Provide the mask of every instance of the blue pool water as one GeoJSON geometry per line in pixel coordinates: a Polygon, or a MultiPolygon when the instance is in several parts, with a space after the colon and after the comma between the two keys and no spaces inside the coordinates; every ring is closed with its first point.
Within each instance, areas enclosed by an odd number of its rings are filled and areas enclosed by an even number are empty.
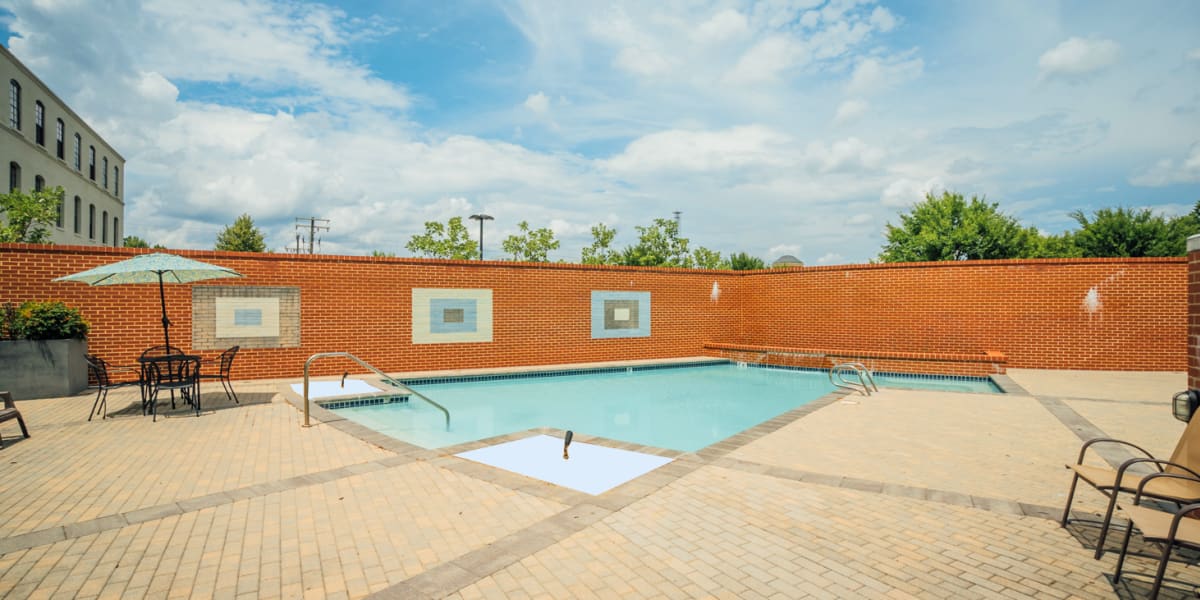
{"type": "MultiPolygon", "coordinates": [[[[438,448],[539,427],[548,427],[685,452],[698,450],[834,391],[824,372],[747,368],[728,363],[702,366],[535,377],[414,384],[411,388],[447,407],[451,415],[451,430],[446,432],[442,413],[421,400],[337,409],[338,414],[382,433],[425,448],[438,448]]],[[[951,389],[981,382],[924,379],[924,388],[951,389]]],[[[894,378],[906,387],[920,381],[911,378],[876,377],[880,385],[891,385],[894,378]]],[[[981,389],[960,389],[956,391],[986,391],[981,389]]]]}

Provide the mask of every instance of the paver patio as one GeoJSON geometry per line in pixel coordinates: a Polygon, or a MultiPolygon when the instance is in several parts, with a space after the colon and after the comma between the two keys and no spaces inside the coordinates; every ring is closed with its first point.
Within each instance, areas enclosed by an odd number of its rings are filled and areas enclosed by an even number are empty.
{"type": "MultiPolygon", "coordinates": [[[[181,408],[153,423],[136,409],[136,389],[112,393],[110,419],[86,421],[91,395],[18,402],[34,437],[21,440],[15,423],[0,425],[5,442],[0,490],[0,597],[28,598],[337,598],[712,597],[735,598],[1144,598],[1154,560],[1135,556],[1121,585],[1111,584],[1115,552],[1093,561],[1092,528],[1078,523],[1064,529],[1057,522],[1070,478],[1062,465],[1074,459],[1082,439],[1098,432],[1136,441],[1167,455],[1184,426],[1169,414],[1170,395],[1187,387],[1183,373],[1114,373],[1013,370],[1008,377],[1026,393],[999,396],[887,389],[869,398],[834,394],[694,454],[652,450],[677,459],[668,466],[595,497],[460,459],[452,454],[480,443],[431,452],[391,440],[317,410],[327,421],[305,429],[281,382],[237,382],[241,405],[230,405],[217,385],[207,387],[200,417],[181,408]]],[[[1163,597],[1194,597],[1200,571],[1175,562],[1167,574],[1173,586],[1163,597]]],[[[1102,497],[1082,488],[1077,509],[1100,510],[1102,497]]],[[[626,448],[638,447],[579,435],[576,439],[626,448]]]]}

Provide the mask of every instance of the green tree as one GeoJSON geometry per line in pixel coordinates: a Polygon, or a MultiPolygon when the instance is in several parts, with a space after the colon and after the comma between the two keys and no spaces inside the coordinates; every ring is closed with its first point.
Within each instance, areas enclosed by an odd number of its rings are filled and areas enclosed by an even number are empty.
{"type": "Polygon", "coordinates": [[[49,226],[57,222],[59,212],[64,196],[64,189],[60,186],[24,194],[17,188],[0,196],[0,213],[5,221],[0,228],[0,242],[18,242],[44,244],[49,244],[49,226]]]}
{"type": "Polygon", "coordinates": [[[150,248],[149,244],[143,239],[137,236],[126,236],[123,241],[123,246],[129,248],[150,248]]]}
{"type": "Polygon", "coordinates": [[[582,249],[581,258],[583,264],[619,264],[620,254],[610,247],[617,232],[615,228],[611,228],[600,222],[591,228],[594,243],[582,249]]]}
{"type": "Polygon", "coordinates": [[[236,219],[232,225],[228,226],[218,234],[214,250],[250,252],[265,252],[266,248],[262,232],[256,227],[248,214],[243,214],[236,219]]]}
{"type": "Polygon", "coordinates": [[[634,266],[666,266],[691,268],[694,262],[688,250],[689,239],[678,237],[678,222],[672,219],[656,218],[651,226],[635,226],[639,233],[638,244],[624,248],[620,256],[620,264],[634,266]]]}
{"type": "Polygon", "coordinates": [[[554,238],[554,232],[548,228],[530,229],[526,220],[518,223],[519,235],[510,235],[502,241],[502,249],[506,252],[511,253],[514,261],[535,262],[548,262],[548,253],[559,248],[560,242],[554,238]]]}
{"type": "Polygon", "coordinates": [[[392,258],[397,257],[395,253],[376,249],[371,251],[371,257],[381,257],[392,258]]]}
{"type": "Polygon", "coordinates": [[[1033,228],[1024,228],[1012,217],[999,212],[997,204],[972,197],[969,203],[961,195],[946,191],[939,198],[927,193],[925,200],[913,206],[910,213],[900,215],[901,223],[899,227],[888,223],[885,243],[879,257],[881,262],[905,262],[1013,258],[1027,256],[1037,236],[1033,228]]]}
{"type": "Polygon", "coordinates": [[[695,267],[701,269],[731,269],[731,261],[722,259],[720,252],[713,251],[704,247],[698,247],[692,253],[692,259],[695,267]]]}
{"type": "Polygon", "coordinates": [[[743,251],[735,254],[731,254],[729,258],[730,266],[731,270],[758,270],[767,268],[765,262],[760,258],[749,255],[743,251]]]}
{"type": "Polygon", "coordinates": [[[1065,232],[1059,235],[1043,235],[1039,233],[1032,236],[1030,248],[1024,257],[1031,258],[1076,258],[1082,256],[1082,251],[1075,243],[1075,235],[1071,232],[1065,232]]]}
{"type": "Polygon", "coordinates": [[[462,222],[462,217],[452,217],[447,224],[433,221],[425,222],[425,233],[413,236],[405,247],[410,251],[425,257],[465,260],[479,257],[478,246],[470,239],[468,230],[462,222]]]}
{"type": "Polygon", "coordinates": [[[1134,257],[1157,256],[1181,256],[1186,254],[1186,237],[1195,231],[1196,223],[1194,213],[1168,221],[1161,215],[1156,215],[1149,209],[1136,210],[1131,208],[1119,207],[1115,209],[1106,208],[1095,211],[1090,218],[1081,211],[1074,211],[1069,215],[1080,224],[1080,230],[1073,235],[1074,242],[1084,257],[1134,257]]]}

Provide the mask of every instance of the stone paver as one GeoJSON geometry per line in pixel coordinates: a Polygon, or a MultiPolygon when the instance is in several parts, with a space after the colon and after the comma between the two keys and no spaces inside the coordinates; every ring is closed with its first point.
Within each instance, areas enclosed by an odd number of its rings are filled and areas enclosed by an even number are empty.
{"type": "MultiPolygon", "coordinates": [[[[1084,431],[1124,437],[1168,454],[1183,426],[1169,417],[1168,400],[1183,378],[1181,374],[1072,373],[1014,370],[1012,379],[1031,395],[1000,396],[892,390],[867,398],[830,396],[696,453],[668,452],[598,438],[586,441],[671,456],[674,463],[596,497],[458,459],[451,449],[427,452],[320,411],[324,423],[303,429],[299,410],[278,394],[280,382],[237,382],[243,405],[231,405],[213,385],[199,418],[181,408],[153,423],[137,411],[135,389],[112,394],[110,420],[86,422],[91,396],[18,402],[35,437],[23,440],[5,423],[5,476],[0,479],[0,598],[413,598],[640,597],[793,598],[1144,598],[1148,589],[1144,575],[1110,584],[1115,553],[1092,561],[1093,529],[1079,523],[1061,529],[1055,520],[1070,478],[1062,465],[1074,458],[1084,431]]],[[[1168,571],[1178,593],[1188,595],[1200,581],[1200,571],[1174,563],[1168,571]]],[[[1099,493],[1082,488],[1078,509],[1102,507],[1099,493]]],[[[1128,566],[1134,574],[1152,572],[1152,560],[1138,557],[1128,566]]]]}
{"type": "MultiPolygon", "coordinates": [[[[874,395],[836,403],[730,454],[733,458],[803,470],[995,498],[1062,507],[1070,480],[1062,464],[1072,461],[1081,441],[1034,398],[886,389],[874,395]]],[[[1087,503],[1091,496],[1084,494],[1082,507],[1099,505],[1087,503]]]]}

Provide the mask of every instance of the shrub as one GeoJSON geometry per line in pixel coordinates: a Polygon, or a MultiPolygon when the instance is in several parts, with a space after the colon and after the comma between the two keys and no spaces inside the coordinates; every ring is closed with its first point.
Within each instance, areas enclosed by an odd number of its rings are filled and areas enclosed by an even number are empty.
{"type": "Polygon", "coordinates": [[[84,339],[88,333],[89,325],[83,318],[79,310],[68,306],[60,301],[30,301],[22,304],[16,311],[12,311],[11,305],[6,305],[0,317],[4,320],[2,329],[6,329],[8,338],[38,340],[61,339],[84,339]]]}

